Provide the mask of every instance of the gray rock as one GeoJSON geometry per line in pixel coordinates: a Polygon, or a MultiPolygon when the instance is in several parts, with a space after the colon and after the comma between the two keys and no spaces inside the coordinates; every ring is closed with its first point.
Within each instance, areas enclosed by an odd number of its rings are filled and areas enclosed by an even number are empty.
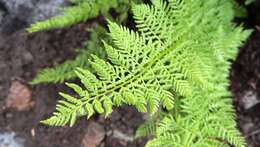
{"type": "Polygon", "coordinates": [[[25,139],[22,138],[17,136],[14,132],[3,132],[5,133],[0,133],[0,147],[24,147],[25,139]]]}
{"type": "Polygon", "coordinates": [[[129,142],[135,141],[134,140],[134,136],[129,134],[124,133],[119,130],[117,130],[117,129],[113,131],[113,137],[115,138],[119,138],[117,139],[123,140],[129,142]]]}
{"type": "Polygon", "coordinates": [[[13,32],[17,30],[21,29],[37,21],[42,20],[61,14],[60,8],[65,7],[65,6],[69,5],[69,0],[0,0],[0,31],[3,32],[13,32]]]}
{"type": "Polygon", "coordinates": [[[40,20],[43,20],[50,17],[58,15],[61,13],[61,8],[68,5],[68,0],[40,0],[36,5],[32,12],[32,13],[31,17],[27,20],[29,23],[33,23],[40,20]]]}
{"type": "Polygon", "coordinates": [[[34,0],[1,0],[2,2],[3,3],[10,14],[18,14],[21,8],[32,9],[33,9],[34,6],[33,1],[34,0]]]}
{"type": "Polygon", "coordinates": [[[242,103],[244,104],[242,104],[245,110],[247,110],[255,106],[260,103],[260,100],[255,92],[251,91],[246,91],[248,92],[245,92],[242,98],[242,103]]]}

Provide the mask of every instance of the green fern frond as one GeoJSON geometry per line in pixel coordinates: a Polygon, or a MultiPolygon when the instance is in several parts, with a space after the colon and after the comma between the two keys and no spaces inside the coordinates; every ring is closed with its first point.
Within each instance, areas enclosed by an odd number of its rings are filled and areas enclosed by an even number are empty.
{"type": "Polygon", "coordinates": [[[31,25],[27,30],[27,31],[31,33],[40,31],[45,30],[53,29],[57,28],[61,28],[73,25],[96,17],[101,14],[112,19],[114,18],[110,15],[110,14],[109,10],[114,9],[117,14],[116,21],[121,22],[125,21],[128,16],[128,10],[130,9],[131,3],[140,3],[143,1],[141,0],[89,0],[72,0],[72,6],[65,8],[62,9],[63,14],[56,16],[53,17],[49,19],[37,22],[36,23],[31,25]]]}
{"type": "Polygon", "coordinates": [[[98,16],[100,12],[105,14],[108,13],[109,9],[112,8],[116,8],[118,5],[118,0],[101,0],[103,1],[97,0],[76,0],[78,1],[73,1],[73,2],[75,6],[68,7],[63,9],[63,15],[56,16],[47,20],[38,22],[32,25],[26,30],[31,33],[33,32],[37,32],[42,30],[46,30],[56,28],[61,28],[75,24],[86,20],[98,16]]]}
{"type": "MultiPolygon", "coordinates": [[[[235,2],[234,1],[235,5],[234,3],[235,13],[236,17],[246,18],[248,15],[248,13],[245,6],[239,4],[235,2]]],[[[245,5],[248,5],[246,3],[245,1],[245,5]]]]}
{"type": "Polygon", "coordinates": [[[152,136],[156,135],[156,130],[160,122],[166,115],[166,113],[162,112],[157,112],[157,113],[147,119],[144,123],[140,125],[136,131],[135,136],[135,138],[150,136],[152,136]]]}
{"type": "MultiPolygon", "coordinates": [[[[88,60],[89,59],[91,54],[95,54],[100,57],[103,58],[105,57],[105,52],[102,46],[102,44],[101,40],[105,40],[105,41],[109,42],[109,39],[107,35],[107,32],[104,27],[100,26],[101,25],[97,25],[93,28],[90,28],[89,30],[91,34],[90,38],[86,43],[85,47],[74,60],[69,60],[64,62],[64,63],[56,65],[56,66],[44,69],[38,73],[36,77],[32,80],[31,84],[48,83],[63,83],[64,81],[73,79],[76,77],[75,70],[78,67],[91,70],[88,60]]],[[[118,2],[117,8],[115,9],[118,14],[116,18],[119,22],[123,22],[128,17],[126,17],[128,13],[130,6],[130,1],[128,0],[117,0],[118,2]]],[[[67,21],[62,22],[62,19],[59,19],[59,17],[64,17],[64,19],[73,19],[73,15],[67,18],[65,13],[64,16],[53,17],[54,21],[52,23],[52,19],[41,22],[40,21],[38,26],[38,24],[33,24],[32,27],[39,28],[34,31],[39,31],[45,29],[47,29],[41,26],[45,25],[49,27],[48,28],[57,27],[56,25],[60,25],[56,23],[56,21],[62,23],[66,22],[67,21]]],[[[78,0],[73,3],[81,5],[81,3],[86,2],[88,1],[86,0],[78,0]]],[[[141,0],[135,0],[131,2],[141,3],[141,0]]],[[[80,8],[77,8],[75,5],[75,10],[80,8]]],[[[103,10],[105,14],[105,9],[101,9],[103,10]]],[[[87,10],[83,9],[85,10],[87,14],[87,10]]],[[[66,20],[69,21],[71,20],[66,20]]]]}
{"type": "MultiPolygon", "coordinates": [[[[77,72],[78,77],[80,78],[90,96],[87,101],[83,101],[78,107],[70,107],[71,115],[77,112],[79,109],[84,107],[88,102],[100,109],[96,109],[98,113],[102,113],[105,111],[101,111],[100,104],[104,103],[105,97],[109,97],[111,99],[119,95],[124,103],[136,106],[139,111],[143,112],[147,112],[146,106],[149,98],[159,98],[158,104],[160,100],[167,109],[172,109],[173,105],[173,94],[169,91],[172,84],[176,92],[184,96],[190,94],[189,90],[190,84],[186,79],[188,78],[185,73],[181,73],[181,68],[179,64],[171,64],[165,63],[173,56],[168,54],[172,48],[168,48],[161,52],[158,48],[157,54],[151,54],[151,49],[156,49],[153,43],[146,45],[143,39],[138,34],[118,25],[111,23],[109,27],[111,32],[111,36],[113,39],[115,44],[118,48],[114,49],[120,57],[116,60],[119,60],[121,64],[112,66],[109,62],[104,61],[95,56],[93,61],[91,61],[92,68],[93,68],[98,76],[98,78],[93,74],[87,70],[79,69],[77,72]],[[165,58],[167,60],[160,60],[165,58]],[[127,43],[128,40],[130,44],[127,43]]],[[[184,44],[176,46],[172,53],[173,55],[185,45],[184,44]]],[[[180,58],[180,62],[185,59],[180,58]]]]}
{"type": "Polygon", "coordinates": [[[70,60],[66,61],[63,63],[54,67],[55,68],[46,68],[39,72],[35,78],[30,82],[31,84],[48,83],[61,83],[68,79],[73,79],[77,76],[76,75],[74,71],[76,67],[87,68],[88,64],[89,63],[85,61],[88,57],[89,59],[89,52],[87,51],[82,51],[80,55],[77,56],[75,60],[70,60]]]}
{"type": "Polygon", "coordinates": [[[237,49],[250,33],[231,23],[234,16],[233,4],[233,0],[210,0],[206,1],[194,0],[170,0],[166,2],[162,0],[153,0],[151,6],[147,5],[133,5],[133,11],[137,26],[137,33],[131,30],[111,22],[109,22],[110,37],[114,40],[112,44],[104,43],[108,56],[108,60],[103,60],[98,57],[93,55],[90,63],[94,71],[79,68],[75,71],[85,88],[81,88],[73,84],[67,85],[74,89],[79,96],[77,98],[63,94],[64,99],[58,102],[57,109],[49,119],[42,121],[46,124],[61,126],[67,124],[74,125],[77,116],[82,116],[86,115],[89,117],[95,113],[108,115],[111,113],[113,106],[119,106],[125,104],[131,105],[135,107],[141,112],[145,112],[149,111],[152,115],[159,111],[160,105],[171,111],[177,105],[179,110],[173,114],[169,113],[160,122],[156,127],[155,138],[146,145],[149,147],[157,147],[161,146],[166,147],[190,147],[227,146],[232,145],[241,147],[245,146],[245,142],[235,125],[234,112],[230,98],[231,94],[227,90],[230,61],[236,57],[237,49]]]}
{"type": "MultiPolygon", "coordinates": [[[[104,61],[95,56],[91,64],[97,76],[86,70],[81,69],[77,71],[77,75],[81,80],[90,96],[87,102],[82,102],[81,108],[87,103],[92,103],[98,101],[103,102],[105,97],[112,99],[120,95],[123,103],[133,105],[142,112],[147,112],[146,106],[154,107],[154,104],[158,107],[160,103],[169,110],[173,108],[174,104],[174,95],[189,96],[191,95],[191,85],[194,83],[203,87],[207,87],[207,82],[199,82],[202,81],[207,81],[202,75],[208,69],[200,69],[195,66],[191,66],[190,62],[194,59],[196,54],[190,54],[187,50],[191,50],[192,41],[187,41],[186,38],[181,39],[177,34],[175,36],[171,35],[176,31],[174,27],[172,27],[172,33],[169,32],[164,34],[165,39],[161,40],[162,36],[157,36],[157,33],[151,33],[150,37],[146,35],[159,27],[168,26],[168,22],[179,22],[178,18],[170,17],[175,13],[170,11],[167,14],[162,12],[171,9],[171,5],[158,9],[156,8],[165,5],[161,3],[156,3],[153,9],[153,13],[147,10],[145,5],[134,5],[134,16],[141,14],[149,13],[155,19],[163,17],[162,18],[166,19],[157,24],[147,27],[141,26],[140,21],[138,27],[141,29],[140,34],[132,31],[126,28],[110,22],[109,28],[111,37],[114,43],[114,46],[105,45],[109,56],[118,57],[119,58],[108,58],[112,61],[109,63],[104,61]],[[152,106],[148,103],[150,99],[158,99],[158,101],[154,101],[152,106]],[[146,28],[146,32],[142,31],[146,28]],[[110,63],[118,63],[114,65],[110,63]],[[169,43],[171,39],[173,42],[169,43]],[[201,75],[196,73],[202,73],[201,75]],[[172,38],[169,40],[168,37],[172,38]]],[[[75,113],[79,107],[77,109],[73,109],[71,113],[75,113]]],[[[139,20],[144,22],[146,18],[140,19],[139,20]]],[[[178,28],[180,24],[173,24],[178,28]]],[[[153,111],[158,110],[153,108],[153,111]]]]}

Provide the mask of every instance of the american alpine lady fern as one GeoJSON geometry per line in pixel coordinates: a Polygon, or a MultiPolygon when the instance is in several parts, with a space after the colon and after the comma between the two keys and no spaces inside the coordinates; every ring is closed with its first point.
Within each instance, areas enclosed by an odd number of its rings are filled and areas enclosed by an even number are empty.
{"type": "Polygon", "coordinates": [[[41,122],[49,125],[62,126],[67,124],[74,125],[77,117],[87,115],[88,119],[95,113],[108,115],[112,112],[113,106],[120,106],[124,104],[132,105],[137,108],[140,112],[148,112],[152,115],[156,112],[160,111],[160,105],[168,110],[167,115],[164,115],[155,126],[154,132],[155,138],[146,145],[152,147],[162,146],[165,147],[220,147],[233,145],[240,147],[245,146],[245,142],[240,133],[237,129],[229,91],[227,90],[228,84],[227,78],[229,73],[230,61],[236,57],[237,49],[250,33],[250,31],[244,31],[240,26],[235,26],[232,22],[234,16],[232,0],[209,0],[205,1],[197,0],[169,0],[166,2],[162,0],[153,0],[151,5],[142,4],[140,5],[133,5],[133,12],[137,28],[136,32],[122,26],[109,22],[110,35],[113,40],[113,44],[104,43],[105,48],[108,55],[108,60],[103,60],[94,55],[92,56],[93,60],[89,61],[95,71],[93,73],[84,69],[77,69],[76,73],[81,80],[83,87],[70,83],[66,83],[79,95],[77,98],[63,93],[60,95],[65,98],[59,101],[53,116],[41,122]]]}

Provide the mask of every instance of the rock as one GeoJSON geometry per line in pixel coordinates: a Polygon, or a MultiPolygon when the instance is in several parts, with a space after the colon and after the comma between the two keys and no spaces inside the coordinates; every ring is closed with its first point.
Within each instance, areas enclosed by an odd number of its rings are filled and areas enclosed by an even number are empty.
{"type": "Polygon", "coordinates": [[[113,130],[113,134],[111,135],[107,134],[106,141],[105,139],[105,144],[108,144],[109,146],[110,147],[123,147],[128,146],[128,143],[133,143],[134,139],[133,135],[132,135],[125,133],[118,129],[114,129],[116,130],[113,130]]]}
{"type": "Polygon", "coordinates": [[[242,104],[245,110],[248,110],[253,107],[260,103],[260,99],[258,98],[257,94],[251,91],[247,91],[242,97],[242,104]]]}
{"type": "Polygon", "coordinates": [[[118,139],[123,140],[127,142],[131,142],[134,141],[134,137],[131,135],[126,134],[118,130],[114,130],[113,133],[113,137],[118,139]]]}
{"type": "Polygon", "coordinates": [[[29,88],[25,85],[21,83],[18,81],[13,81],[10,88],[8,96],[6,100],[6,107],[9,108],[14,108],[18,110],[19,111],[23,111],[28,110],[32,107],[34,106],[34,102],[32,100],[32,93],[29,88]]]}
{"type": "Polygon", "coordinates": [[[252,133],[252,129],[254,129],[255,124],[249,121],[248,122],[244,122],[246,123],[242,126],[242,132],[245,134],[250,134],[251,131],[252,133]]]}
{"type": "Polygon", "coordinates": [[[33,9],[34,9],[34,5],[33,0],[0,0],[0,4],[1,4],[3,8],[2,9],[4,17],[3,18],[0,25],[0,31],[3,33],[9,34],[10,33],[15,32],[15,31],[24,27],[27,25],[27,21],[30,17],[30,15],[33,9]]]}
{"type": "Polygon", "coordinates": [[[110,146],[108,147],[126,147],[127,146],[127,142],[123,140],[120,140],[111,136],[107,136],[109,137],[106,137],[105,144],[108,145],[110,146]]]}
{"type": "Polygon", "coordinates": [[[102,126],[95,122],[90,122],[87,128],[87,129],[86,133],[82,141],[82,143],[84,146],[85,147],[97,147],[101,142],[104,138],[105,136],[105,131],[103,127],[104,126],[102,126]]]}
{"type": "Polygon", "coordinates": [[[68,0],[41,0],[37,3],[36,8],[33,9],[31,16],[31,18],[27,20],[29,23],[33,23],[40,20],[43,20],[52,16],[59,15],[61,11],[60,12],[60,8],[65,6],[68,5],[68,0]]]}
{"type": "Polygon", "coordinates": [[[34,5],[33,0],[1,0],[1,1],[5,6],[9,13],[10,14],[14,15],[18,15],[19,12],[20,14],[21,9],[26,9],[28,10],[33,9],[34,5]]]}
{"type": "Polygon", "coordinates": [[[34,23],[37,21],[44,20],[53,16],[59,15],[61,13],[60,8],[63,7],[67,6],[69,4],[69,0],[0,0],[0,31],[3,33],[12,33],[16,31],[17,30],[22,29],[30,24],[34,23]]]}
{"type": "Polygon", "coordinates": [[[56,15],[60,12],[60,7],[64,6],[68,4],[68,0],[23,0],[0,0],[0,1],[5,7],[9,14],[22,20],[24,20],[28,22],[33,22],[48,18],[49,17],[56,15]]]}
{"type": "Polygon", "coordinates": [[[5,133],[0,133],[0,147],[22,147],[26,146],[24,145],[25,143],[25,139],[22,138],[17,136],[14,132],[3,132],[5,133]]]}
{"type": "Polygon", "coordinates": [[[5,12],[4,11],[0,9],[0,24],[1,24],[4,18],[5,12]]]}

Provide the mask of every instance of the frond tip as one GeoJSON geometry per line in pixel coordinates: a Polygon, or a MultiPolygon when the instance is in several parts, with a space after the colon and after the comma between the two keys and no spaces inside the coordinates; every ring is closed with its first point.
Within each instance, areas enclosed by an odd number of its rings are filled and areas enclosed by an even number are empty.
{"type": "Polygon", "coordinates": [[[55,28],[61,28],[73,25],[74,24],[93,18],[99,15],[100,12],[105,13],[103,14],[108,13],[109,9],[117,7],[118,3],[118,0],[101,0],[103,1],[95,0],[85,0],[81,1],[74,1],[74,6],[69,7],[63,9],[63,14],[58,16],[53,17],[47,20],[36,22],[37,23],[31,25],[27,30],[27,31],[31,33],[36,32],[43,30],[47,30],[55,28]]]}

